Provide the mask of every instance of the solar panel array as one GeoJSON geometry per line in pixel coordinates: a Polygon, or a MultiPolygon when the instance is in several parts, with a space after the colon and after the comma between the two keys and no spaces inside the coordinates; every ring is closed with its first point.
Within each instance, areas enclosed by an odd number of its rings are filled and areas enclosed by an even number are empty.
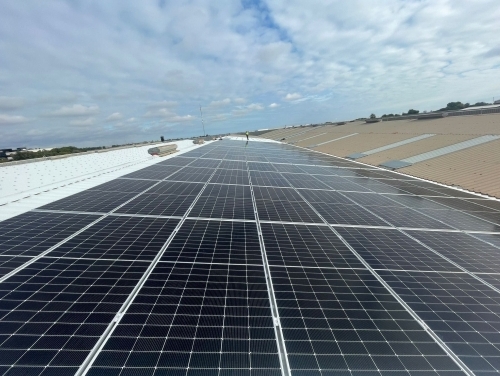
{"type": "Polygon", "coordinates": [[[301,148],[276,143],[224,141],[207,145],[8,220],[0,225],[0,375],[121,375],[314,376],[341,375],[361,376],[384,375],[492,375],[500,372],[500,202],[301,148]]]}

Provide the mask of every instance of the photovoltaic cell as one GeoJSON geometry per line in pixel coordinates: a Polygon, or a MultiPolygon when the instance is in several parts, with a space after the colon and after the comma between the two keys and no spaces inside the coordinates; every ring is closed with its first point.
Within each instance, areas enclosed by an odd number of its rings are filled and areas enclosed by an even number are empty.
{"type": "Polygon", "coordinates": [[[49,370],[63,374],[74,374],[129,294],[146,269],[147,264],[118,261],[106,261],[55,259],[44,257],[25,268],[7,281],[0,284],[0,365],[12,367],[11,373],[35,375],[50,374],[49,370]]]}
{"type": "Polygon", "coordinates": [[[361,205],[370,209],[371,206],[381,206],[386,207],[390,206],[399,207],[404,207],[404,205],[392,200],[388,198],[384,195],[373,193],[372,194],[355,192],[343,192],[342,194],[347,197],[353,200],[352,203],[357,203],[361,205]]]}
{"type": "Polygon", "coordinates": [[[92,258],[151,261],[160,250],[178,223],[178,219],[149,218],[114,216],[109,216],[78,235],[69,240],[51,252],[49,256],[60,257],[92,258]]]}
{"type": "Polygon", "coordinates": [[[500,311],[499,307],[500,299],[500,294],[465,273],[428,273],[393,271],[380,271],[380,274],[398,294],[452,350],[477,375],[485,375],[491,373],[497,373],[500,369],[500,357],[498,351],[500,344],[500,311]]]}
{"type": "Polygon", "coordinates": [[[305,174],[282,174],[286,179],[292,186],[296,188],[317,189],[332,189],[329,185],[320,181],[323,179],[312,179],[309,175],[305,174]]]}
{"type": "Polygon", "coordinates": [[[218,169],[215,173],[210,182],[212,183],[225,184],[249,185],[248,173],[244,170],[238,170],[234,169],[232,170],[218,169]]]}
{"type": "Polygon", "coordinates": [[[192,195],[196,196],[200,192],[205,185],[202,183],[175,182],[169,181],[165,181],[159,183],[151,189],[146,192],[149,193],[161,194],[176,195],[192,195]]]}
{"type": "Polygon", "coordinates": [[[183,216],[193,202],[196,196],[194,195],[179,195],[157,194],[150,194],[146,193],[136,198],[116,211],[116,213],[151,215],[164,216],[183,216]]]}
{"type": "Polygon", "coordinates": [[[401,374],[461,375],[460,369],[386,289],[366,270],[348,270],[315,268],[271,267],[271,273],[292,374],[320,375],[349,374],[358,376],[365,375],[387,375],[397,371],[401,374]]]}
{"type": "Polygon", "coordinates": [[[193,217],[216,218],[232,219],[255,220],[253,204],[250,198],[243,199],[243,198],[216,197],[210,196],[201,196],[198,200],[188,216],[193,217]]]}
{"type": "Polygon", "coordinates": [[[187,219],[183,224],[169,246],[167,250],[160,261],[178,262],[223,263],[246,264],[254,264],[258,265],[262,264],[262,259],[256,224],[251,222],[208,221],[187,219]]]}
{"type": "Polygon", "coordinates": [[[126,192],[130,192],[139,193],[149,188],[157,182],[153,181],[144,180],[122,179],[116,179],[111,181],[97,186],[90,190],[97,191],[109,191],[126,192]]]}
{"type": "Polygon", "coordinates": [[[306,190],[301,190],[300,195],[304,197],[308,202],[313,203],[317,203],[340,204],[346,204],[350,205],[354,204],[352,200],[350,200],[347,196],[342,193],[337,192],[333,191],[313,190],[310,191],[306,190]]]}
{"type": "Polygon", "coordinates": [[[273,164],[274,168],[279,172],[286,173],[304,173],[305,171],[301,168],[298,166],[290,164],[273,164]]]}
{"type": "Polygon", "coordinates": [[[235,185],[213,184],[208,184],[202,194],[203,197],[210,196],[210,197],[227,198],[232,198],[251,199],[251,192],[249,186],[241,185],[235,185]]]}
{"type": "Polygon", "coordinates": [[[322,223],[321,219],[309,206],[305,201],[290,201],[268,200],[256,200],[256,201],[257,210],[260,220],[294,222],[318,223],[322,223]]]}
{"type": "Polygon", "coordinates": [[[212,264],[208,265],[159,263],[99,355],[88,375],[119,375],[122,367],[139,372],[143,375],[257,375],[279,376],[281,373],[263,266],[212,264]]]}
{"type": "Polygon", "coordinates": [[[253,185],[260,186],[288,187],[291,186],[286,179],[284,179],[282,175],[278,173],[254,171],[250,171],[250,175],[253,185]]]}
{"type": "Polygon", "coordinates": [[[373,269],[386,269],[409,270],[432,271],[449,271],[460,272],[460,269],[431,251],[406,235],[396,230],[367,228],[336,228],[339,233],[373,269]]]}
{"type": "Polygon", "coordinates": [[[32,257],[20,256],[7,256],[4,255],[0,256],[0,277],[2,277],[7,274],[24,264],[32,259],[32,257]]]}
{"type": "Polygon", "coordinates": [[[419,209],[420,212],[427,215],[437,219],[450,226],[461,230],[470,231],[493,231],[498,230],[498,226],[493,223],[491,223],[484,221],[479,218],[469,215],[457,210],[439,210],[419,209]]]}
{"type": "Polygon", "coordinates": [[[497,260],[500,249],[499,204],[472,195],[388,171],[365,168],[359,164],[287,145],[252,142],[225,141],[212,143],[154,165],[53,204],[52,210],[109,212],[139,194],[136,199],[31,264],[24,263],[100,217],[93,215],[33,212],[2,223],[0,243],[0,276],[24,265],[0,285],[0,375],[73,375],[93,348],[98,358],[87,375],[157,375],[281,376],[279,353],[289,361],[293,376],[460,375],[459,367],[427,332],[431,330],[478,376],[497,374],[499,357],[500,272],[497,260]],[[425,329],[365,265],[375,269],[430,328],[425,329]],[[268,291],[274,291],[282,330],[275,331],[268,291]],[[164,252],[142,288],[131,292],[159,252],[164,252]],[[203,188],[198,202],[175,234],[174,228],[203,188]],[[116,327],[111,322],[127,297],[127,311],[116,327]],[[273,289],[268,289],[263,258],[269,262],[273,289]],[[107,335],[103,351],[94,345],[108,327],[107,335]],[[485,230],[497,233],[460,233],[449,226],[467,230],[485,230]],[[253,193],[261,222],[254,221],[253,193]],[[390,225],[422,229],[400,231],[390,225]],[[325,225],[315,210],[335,227],[325,225]],[[260,230],[266,254],[261,251],[260,230]]]}
{"type": "Polygon", "coordinates": [[[248,162],[248,168],[249,170],[253,170],[265,172],[266,171],[275,172],[276,170],[274,167],[274,165],[270,163],[262,163],[252,162],[248,162]]]}
{"type": "Polygon", "coordinates": [[[53,246],[87,225],[99,218],[98,216],[60,213],[29,212],[15,217],[8,221],[4,221],[0,227],[0,254],[4,255],[19,256],[36,256],[53,246]]]}
{"type": "Polygon", "coordinates": [[[280,188],[264,186],[265,187],[259,186],[254,186],[253,188],[254,194],[256,199],[260,200],[261,199],[272,200],[295,201],[303,201],[302,197],[294,189],[290,188],[280,188]]]}
{"type": "Polygon", "coordinates": [[[224,169],[232,170],[233,169],[243,170],[247,170],[247,166],[245,162],[241,161],[232,161],[224,160],[220,162],[219,168],[224,169]]]}
{"type": "Polygon", "coordinates": [[[437,229],[451,229],[452,227],[436,219],[409,208],[402,207],[386,206],[383,207],[379,206],[371,206],[369,210],[396,227],[420,228],[437,229]]]}
{"type": "Polygon", "coordinates": [[[500,249],[466,234],[460,233],[452,233],[421,231],[408,231],[409,234],[428,246],[467,270],[471,272],[500,273],[500,249]]]}
{"type": "Polygon", "coordinates": [[[99,212],[106,213],[113,210],[124,203],[137,195],[137,193],[111,192],[96,191],[87,190],[70,196],[43,206],[38,209],[74,211],[87,212],[99,212]]]}
{"type": "Polygon", "coordinates": [[[207,182],[210,178],[214,171],[214,169],[197,168],[193,168],[189,169],[185,168],[167,178],[170,181],[175,181],[198,182],[207,182]]]}
{"type": "Polygon", "coordinates": [[[280,266],[319,267],[344,268],[365,268],[357,258],[331,230],[331,229],[325,226],[312,226],[285,224],[278,224],[262,223],[261,226],[269,265],[280,266]]]}
{"type": "Polygon", "coordinates": [[[161,166],[155,165],[155,168],[148,168],[136,171],[129,174],[123,176],[122,178],[140,179],[162,180],[173,174],[181,169],[183,167],[175,166],[161,166]]]}
{"type": "Polygon", "coordinates": [[[316,203],[311,203],[318,212],[328,223],[333,224],[355,225],[374,226],[388,226],[387,222],[384,221],[366,210],[360,206],[353,204],[348,205],[342,204],[319,203],[315,202],[316,203]]]}

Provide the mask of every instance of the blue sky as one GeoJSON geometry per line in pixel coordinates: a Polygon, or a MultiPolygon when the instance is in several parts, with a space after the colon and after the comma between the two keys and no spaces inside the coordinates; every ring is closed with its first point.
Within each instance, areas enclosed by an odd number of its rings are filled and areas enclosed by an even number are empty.
{"type": "Polygon", "coordinates": [[[203,107],[206,129],[209,134],[266,128],[288,125],[351,119],[368,115],[406,111],[410,108],[435,110],[454,100],[474,102],[500,98],[500,7],[497,0],[400,0],[313,0],[306,2],[299,0],[222,0],[150,1],[144,0],[70,1],[0,0],[0,147],[25,146],[38,147],[68,145],[84,146],[117,144],[151,139],[194,136],[202,133],[199,105],[203,107]]]}

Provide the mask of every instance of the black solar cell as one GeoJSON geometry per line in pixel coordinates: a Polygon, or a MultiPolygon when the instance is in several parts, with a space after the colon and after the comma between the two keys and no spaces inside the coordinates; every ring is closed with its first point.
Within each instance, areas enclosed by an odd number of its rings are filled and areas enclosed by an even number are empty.
{"type": "Polygon", "coordinates": [[[179,195],[157,194],[151,194],[147,193],[141,195],[128,203],[116,211],[116,213],[151,215],[164,216],[183,216],[189,207],[194,201],[196,195],[179,195]]]}
{"type": "Polygon", "coordinates": [[[312,205],[318,212],[328,223],[333,224],[353,225],[376,226],[388,226],[387,222],[384,221],[356,204],[341,204],[317,202],[313,202],[312,205]]]}
{"type": "Polygon", "coordinates": [[[32,257],[24,256],[7,256],[3,255],[1,256],[0,257],[0,278],[4,276],[19,267],[32,259],[32,257]]]}
{"type": "Polygon", "coordinates": [[[373,269],[419,270],[420,271],[451,271],[460,272],[460,269],[444,259],[438,256],[433,252],[399,231],[392,229],[356,228],[336,228],[339,233],[373,269]]]}
{"type": "Polygon", "coordinates": [[[319,374],[306,372],[308,370],[326,372],[335,374],[352,372],[357,375],[380,374],[391,374],[396,371],[408,374],[418,374],[425,371],[437,374],[461,374],[460,369],[413,318],[375,278],[371,273],[365,270],[341,270],[317,268],[271,267],[271,273],[292,374],[319,374]]]}
{"type": "Polygon", "coordinates": [[[500,249],[467,234],[454,232],[409,231],[409,234],[439,253],[471,272],[500,273],[500,249]]]}
{"type": "Polygon", "coordinates": [[[500,296],[497,292],[465,273],[429,273],[398,271],[380,271],[380,275],[385,279],[394,290],[450,348],[475,374],[497,373],[500,369],[500,355],[498,351],[500,344],[500,311],[499,307],[500,296]]]}
{"type": "Polygon", "coordinates": [[[179,166],[160,166],[154,165],[156,166],[137,171],[123,176],[122,178],[137,179],[142,179],[161,180],[171,175],[183,168],[179,166]]]}
{"type": "Polygon", "coordinates": [[[52,371],[61,374],[74,374],[116,313],[146,269],[147,264],[121,261],[107,261],[56,259],[44,257],[17,273],[15,277],[0,284],[0,365],[13,367],[11,373],[35,375],[48,374],[52,371]]]}
{"type": "Polygon", "coordinates": [[[51,252],[50,256],[61,257],[92,258],[151,261],[160,250],[178,223],[178,219],[147,218],[118,216],[109,216],[78,235],[72,238],[51,252]]]}
{"type": "Polygon", "coordinates": [[[125,179],[116,179],[111,181],[97,186],[90,190],[105,191],[132,192],[139,193],[149,188],[157,182],[153,181],[143,180],[125,179]]]}
{"type": "Polygon", "coordinates": [[[187,219],[183,224],[169,246],[167,251],[163,256],[161,261],[179,262],[222,263],[247,264],[254,264],[261,265],[262,259],[256,224],[251,222],[214,221],[192,220],[187,219]]]}
{"type": "Polygon", "coordinates": [[[95,212],[106,213],[115,209],[137,195],[137,193],[111,192],[88,190],[73,195],[40,207],[39,209],[72,211],[87,212],[95,212]]]}
{"type": "Polygon", "coordinates": [[[98,216],[61,213],[30,212],[23,214],[2,223],[0,227],[0,254],[15,256],[19,255],[26,256],[36,256],[50,248],[82,228],[99,218],[98,216]]]}
{"type": "Polygon", "coordinates": [[[279,173],[254,171],[250,171],[250,177],[252,181],[252,185],[261,186],[287,187],[289,187],[292,185],[279,173]]]}
{"type": "Polygon", "coordinates": [[[320,267],[347,268],[365,268],[357,258],[331,230],[328,226],[312,226],[285,224],[276,224],[262,223],[261,226],[269,265],[274,266],[320,267]]]}
{"type": "Polygon", "coordinates": [[[189,215],[191,217],[214,218],[234,219],[251,220],[255,220],[253,204],[250,198],[243,199],[243,198],[220,197],[208,196],[202,196],[197,201],[189,215]]]}
{"type": "Polygon", "coordinates": [[[403,207],[385,206],[384,207],[378,206],[372,206],[368,209],[394,226],[399,227],[417,228],[438,229],[452,229],[452,227],[443,222],[438,219],[433,218],[410,208],[403,207]]]}
{"type": "Polygon", "coordinates": [[[468,231],[494,231],[498,230],[498,226],[493,223],[485,221],[477,217],[468,214],[462,211],[454,210],[446,210],[419,209],[419,212],[441,221],[449,226],[453,227],[457,229],[468,231]]]}
{"type": "Polygon", "coordinates": [[[463,374],[458,365],[461,361],[480,376],[495,374],[500,370],[500,261],[500,206],[491,201],[389,171],[366,168],[360,164],[278,143],[223,141],[209,144],[43,207],[53,212],[34,211],[1,223],[0,232],[0,307],[0,375],[79,375],[282,376],[281,365],[291,376],[376,375],[449,376],[463,374]],[[105,216],[60,213],[56,210],[109,213],[105,216]],[[100,220],[80,234],[74,234],[96,219],[100,220]],[[454,229],[484,231],[469,234],[454,229]],[[47,256],[32,259],[49,249],[47,256]],[[376,272],[389,284],[382,285],[376,272]],[[397,226],[421,230],[397,230],[397,226]]]}
{"type": "Polygon", "coordinates": [[[259,200],[256,200],[257,209],[260,220],[276,221],[295,222],[318,223],[322,223],[321,219],[309,206],[305,201],[291,201],[269,200],[259,200]]]}
{"type": "Polygon", "coordinates": [[[280,375],[280,366],[264,273],[262,266],[231,265],[161,264],[157,266],[98,357],[89,375],[107,374],[115,369],[140,367],[141,375],[166,374],[197,374],[201,375],[222,374],[244,374],[252,369],[263,375],[280,375]]]}

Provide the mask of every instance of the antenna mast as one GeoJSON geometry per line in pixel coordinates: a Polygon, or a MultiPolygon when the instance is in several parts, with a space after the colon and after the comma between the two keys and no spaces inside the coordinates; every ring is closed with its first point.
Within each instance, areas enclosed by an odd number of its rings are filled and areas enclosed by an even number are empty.
{"type": "Polygon", "coordinates": [[[202,122],[203,130],[203,136],[205,136],[206,135],[204,126],[204,122],[203,118],[201,104],[200,106],[201,122],[202,122]]]}

